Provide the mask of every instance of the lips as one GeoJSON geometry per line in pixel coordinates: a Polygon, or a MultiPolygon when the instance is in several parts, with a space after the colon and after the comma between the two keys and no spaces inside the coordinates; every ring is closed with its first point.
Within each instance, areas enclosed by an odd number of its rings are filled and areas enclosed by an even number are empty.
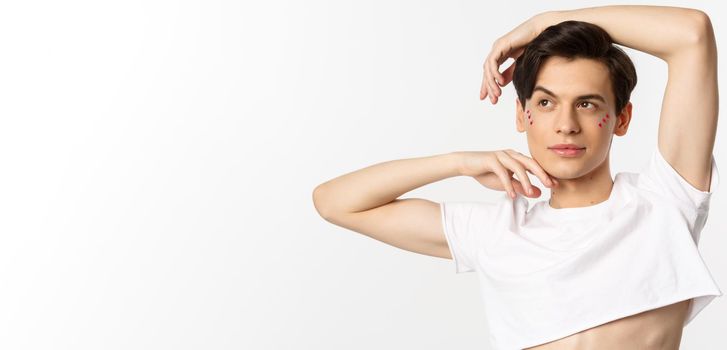
{"type": "Polygon", "coordinates": [[[564,157],[576,157],[581,155],[585,152],[585,148],[579,148],[581,149],[573,148],[551,148],[551,152],[552,151],[557,154],[564,157]]]}
{"type": "Polygon", "coordinates": [[[558,144],[550,147],[548,148],[555,149],[565,149],[576,150],[582,149],[586,148],[575,144],[558,144]]]}

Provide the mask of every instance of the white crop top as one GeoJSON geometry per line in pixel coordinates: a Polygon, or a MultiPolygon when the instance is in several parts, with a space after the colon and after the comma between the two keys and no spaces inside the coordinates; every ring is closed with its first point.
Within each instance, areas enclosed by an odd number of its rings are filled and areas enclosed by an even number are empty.
{"type": "Polygon", "coordinates": [[[508,350],[521,349],[547,343],[607,322],[688,299],[693,298],[684,327],[715,297],[723,295],[704,262],[697,247],[700,235],[708,217],[710,198],[719,183],[720,177],[712,154],[710,191],[704,192],[692,186],[671,167],[656,147],[646,168],[639,173],[621,172],[615,176],[613,189],[607,200],[591,206],[559,209],[550,207],[547,199],[538,201],[528,211],[528,200],[519,194],[513,201],[505,192],[497,202],[445,202],[440,204],[443,227],[457,273],[477,271],[491,342],[495,349],[508,350]]]}

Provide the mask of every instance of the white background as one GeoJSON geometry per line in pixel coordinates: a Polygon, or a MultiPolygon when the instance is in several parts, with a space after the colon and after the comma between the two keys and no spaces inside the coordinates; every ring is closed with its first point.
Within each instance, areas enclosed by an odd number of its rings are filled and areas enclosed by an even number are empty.
{"type": "MultiPolygon", "coordinates": [[[[5,1],[0,7],[0,349],[488,349],[487,330],[476,274],[455,275],[453,261],[404,251],[324,221],[315,210],[311,196],[316,185],[334,177],[383,161],[465,150],[515,149],[529,155],[525,135],[514,130],[515,92],[510,84],[496,106],[478,99],[483,63],[493,41],[536,13],[608,3],[573,1],[243,1],[5,1]]],[[[656,145],[658,119],[667,73],[664,61],[627,48],[637,68],[639,81],[632,95],[633,119],[627,135],[613,140],[611,172],[639,171],[656,145]]],[[[727,199],[720,187],[712,197],[710,218],[701,236],[700,250],[716,281],[727,292],[727,199]]],[[[717,298],[684,330],[683,349],[724,349],[725,298],[717,298]]],[[[403,196],[435,200],[489,200],[501,195],[463,176],[422,187],[403,196]]],[[[658,4],[700,8],[711,16],[720,50],[725,47],[724,11],[714,2],[683,1],[658,4]]],[[[720,123],[714,153],[718,166],[727,170],[724,123],[720,123]]]]}

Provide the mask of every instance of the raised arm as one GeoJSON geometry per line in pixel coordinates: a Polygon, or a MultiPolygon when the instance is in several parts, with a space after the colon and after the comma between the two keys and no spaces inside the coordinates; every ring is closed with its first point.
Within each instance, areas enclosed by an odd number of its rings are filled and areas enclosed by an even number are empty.
{"type": "Polygon", "coordinates": [[[553,11],[545,12],[534,17],[540,32],[547,27],[568,20],[574,20],[592,23],[604,29],[617,44],[650,54],[669,62],[671,57],[681,52],[687,47],[694,46],[703,39],[709,20],[705,13],[696,9],[662,6],[636,5],[613,5],[561,11],[553,11]]]}
{"type": "Polygon", "coordinates": [[[710,191],[711,173],[711,159],[715,141],[718,113],[717,51],[714,33],[709,17],[700,10],[674,7],[639,5],[614,5],[562,11],[545,12],[532,17],[496,41],[484,64],[484,73],[480,94],[481,101],[488,97],[493,104],[497,103],[502,87],[511,82],[514,69],[514,64],[501,73],[498,68],[509,58],[515,59],[521,55],[525,46],[546,28],[564,21],[571,20],[593,23],[604,29],[617,44],[653,55],[665,61],[668,66],[668,80],[663,100],[658,131],[658,149],[668,163],[692,186],[702,191],[710,191]]]}
{"type": "Polygon", "coordinates": [[[426,199],[416,198],[399,199],[401,195],[425,185],[455,176],[470,176],[487,188],[506,191],[514,198],[517,193],[533,198],[540,196],[541,190],[530,182],[526,171],[536,175],[547,187],[557,186],[535,160],[511,149],[491,151],[461,151],[422,157],[392,160],[372,165],[337,177],[318,185],[314,190],[312,198],[316,209],[323,218],[332,223],[402,249],[436,257],[451,258],[449,246],[444,233],[440,214],[441,204],[426,199]],[[528,188],[534,191],[530,194],[525,195],[528,188]],[[515,173],[518,179],[511,178],[515,173]]]}
{"type": "Polygon", "coordinates": [[[440,218],[440,204],[429,200],[418,198],[398,199],[402,194],[431,183],[460,175],[460,158],[455,152],[438,155],[389,161],[380,163],[339,176],[317,186],[313,193],[313,199],[316,210],[325,219],[334,224],[365,235],[382,242],[409,251],[427,255],[445,258],[451,258],[440,218]]]}
{"type": "Polygon", "coordinates": [[[616,5],[544,13],[535,17],[540,29],[569,19],[593,23],[607,31],[614,41],[620,45],[651,54],[664,60],[668,66],[668,79],[663,99],[658,131],[658,147],[667,162],[687,181],[700,191],[709,191],[711,160],[716,134],[718,114],[717,52],[713,28],[709,16],[700,10],[673,7],[635,5],[616,5]]]}

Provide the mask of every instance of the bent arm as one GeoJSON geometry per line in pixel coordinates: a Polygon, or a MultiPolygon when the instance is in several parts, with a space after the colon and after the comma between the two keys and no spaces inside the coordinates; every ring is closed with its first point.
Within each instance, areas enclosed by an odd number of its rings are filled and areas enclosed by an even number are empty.
{"type": "Polygon", "coordinates": [[[544,12],[534,17],[539,25],[541,31],[547,27],[568,20],[574,20],[592,23],[604,29],[617,44],[647,53],[667,61],[686,47],[693,46],[701,40],[704,32],[704,12],[696,9],[662,6],[636,5],[615,5],[607,6],[592,7],[570,10],[544,12]]]}
{"type": "Polygon", "coordinates": [[[315,207],[322,217],[329,217],[336,214],[344,214],[361,212],[392,202],[403,194],[425,185],[451,177],[460,176],[460,159],[457,152],[421,157],[388,161],[376,164],[356,171],[345,174],[320,184],[314,191],[313,196],[315,207]]]}
{"type": "Polygon", "coordinates": [[[423,199],[416,198],[398,199],[402,194],[430,183],[447,178],[461,175],[459,152],[415,158],[386,161],[337,177],[318,186],[313,193],[313,199],[316,210],[325,219],[334,224],[365,235],[398,248],[421,254],[452,259],[444,231],[440,214],[441,207],[438,203],[423,199]]]}
{"type": "Polygon", "coordinates": [[[661,109],[658,132],[658,149],[668,163],[688,182],[696,189],[704,192],[710,191],[712,155],[715,142],[719,107],[717,69],[718,60],[715,35],[709,16],[700,10],[674,7],[635,5],[618,5],[548,12],[535,16],[536,25],[543,28],[569,19],[593,23],[605,29],[616,43],[637,50],[645,52],[660,58],[668,63],[668,78],[661,109]]]}

